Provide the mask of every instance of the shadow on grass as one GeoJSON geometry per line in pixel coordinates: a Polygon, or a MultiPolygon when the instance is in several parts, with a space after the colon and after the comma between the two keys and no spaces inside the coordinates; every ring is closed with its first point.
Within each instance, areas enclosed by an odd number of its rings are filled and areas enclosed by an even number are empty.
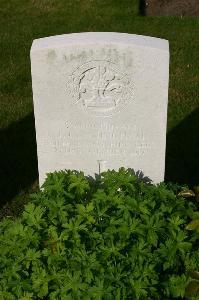
{"type": "Polygon", "coordinates": [[[167,140],[166,163],[166,167],[165,180],[170,181],[191,185],[189,186],[199,185],[199,108],[186,118],[177,126],[167,134],[167,140]]]}
{"type": "Polygon", "coordinates": [[[145,10],[146,6],[145,5],[145,0],[140,0],[139,3],[139,15],[144,16],[146,15],[146,11],[145,10]]]}
{"type": "MultiPolygon", "coordinates": [[[[5,130],[0,130],[0,207],[18,194],[21,190],[28,189],[34,181],[38,178],[37,163],[36,141],[35,132],[34,117],[32,113],[20,121],[13,124],[5,130]]],[[[170,181],[185,184],[189,184],[190,186],[199,185],[199,109],[197,109],[177,126],[167,134],[166,168],[165,173],[165,181],[170,181]]]]}
{"type": "Polygon", "coordinates": [[[36,141],[35,132],[34,117],[32,113],[26,117],[18,122],[14,123],[6,129],[0,131],[0,207],[6,202],[10,200],[15,196],[23,189],[27,188],[38,178],[37,164],[36,141]]]}

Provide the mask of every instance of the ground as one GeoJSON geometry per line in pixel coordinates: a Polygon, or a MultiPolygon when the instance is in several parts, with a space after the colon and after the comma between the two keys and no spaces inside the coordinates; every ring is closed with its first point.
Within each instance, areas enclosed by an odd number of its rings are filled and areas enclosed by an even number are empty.
{"type": "Polygon", "coordinates": [[[197,0],[145,0],[145,14],[148,16],[199,16],[199,1],[197,0]]]}

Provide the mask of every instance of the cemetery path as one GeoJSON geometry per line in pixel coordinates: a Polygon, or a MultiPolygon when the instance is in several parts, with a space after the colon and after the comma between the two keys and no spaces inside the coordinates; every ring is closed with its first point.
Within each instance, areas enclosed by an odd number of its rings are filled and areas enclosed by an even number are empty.
{"type": "Polygon", "coordinates": [[[150,16],[199,16],[199,1],[197,0],[145,0],[145,15],[150,16]]]}

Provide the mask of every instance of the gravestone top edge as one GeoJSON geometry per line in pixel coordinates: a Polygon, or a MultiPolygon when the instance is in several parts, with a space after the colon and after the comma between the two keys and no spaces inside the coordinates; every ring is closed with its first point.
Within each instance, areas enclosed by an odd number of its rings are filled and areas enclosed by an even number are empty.
{"type": "Polygon", "coordinates": [[[169,44],[167,40],[148,36],[132,34],[125,33],[111,32],[86,32],[82,33],[77,33],[65,34],[36,39],[32,41],[31,53],[33,52],[55,47],[64,47],[71,46],[79,44],[83,44],[102,43],[127,45],[131,46],[132,45],[140,46],[141,47],[154,48],[168,52],[169,52],[169,44]]]}

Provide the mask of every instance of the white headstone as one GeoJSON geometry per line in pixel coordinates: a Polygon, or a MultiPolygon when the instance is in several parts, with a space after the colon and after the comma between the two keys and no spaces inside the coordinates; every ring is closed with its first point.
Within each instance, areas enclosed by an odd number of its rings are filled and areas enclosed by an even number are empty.
{"type": "Polygon", "coordinates": [[[82,170],[90,176],[108,169],[117,169],[121,167],[132,168],[136,171],[140,170],[155,183],[164,181],[166,129],[168,93],[169,63],[169,54],[168,41],[156,38],[123,33],[106,33],[92,32],[90,33],[76,33],[50,37],[34,40],[31,50],[31,62],[34,108],[36,127],[37,146],[40,184],[44,182],[47,173],[57,170],[66,169],[82,170]]]}

